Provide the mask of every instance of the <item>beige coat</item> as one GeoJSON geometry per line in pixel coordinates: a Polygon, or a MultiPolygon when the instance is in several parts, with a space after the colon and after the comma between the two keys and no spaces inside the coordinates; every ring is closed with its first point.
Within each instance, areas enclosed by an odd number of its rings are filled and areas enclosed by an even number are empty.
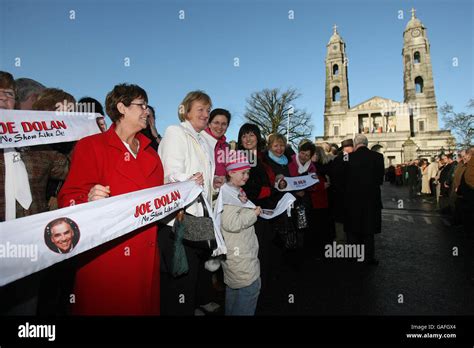
{"type": "Polygon", "coordinates": [[[245,208],[229,205],[224,205],[221,220],[221,229],[227,248],[227,257],[226,261],[222,263],[224,274],[224,281],[226,285],[233,289],[239,289],[250,285],[260,277],[260,265],[258,257],[258,253],[259,247],[257,238],[253,224],[258,220],[254,209],[249,208],[245,208]]]}
{"type": "Polygon", "coordinates": [[[421,193],[427,194],[431,194],[430,186],[429,183],[430,179],[428,170],[428,166],[426,166],[422,171],[422,188],[421,193]]]}

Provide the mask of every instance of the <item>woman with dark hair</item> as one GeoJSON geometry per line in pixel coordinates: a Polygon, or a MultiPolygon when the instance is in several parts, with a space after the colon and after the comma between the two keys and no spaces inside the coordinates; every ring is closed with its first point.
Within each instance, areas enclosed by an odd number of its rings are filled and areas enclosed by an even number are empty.
{"type": "MultiPolygon", "coordinates": [[[[73,204],[80,204],[162,185],[163,181],[163,167],[159,156],[150,146],[150,140],[139,132],[147,126],[148,108],[146,91],[137,85],[119,84],[106,96],[106,110],[113,123],[108,131],[83,138],[76,144],[72,157],[71,169],[58,197],[59,206],[64,207],[73,204]]],[[[95,248],[78,256],[78,268],[74,287],[75,301],[72,310],[73,314],[86,315],[160,315],[160,291],[159,252],[157,244],[157,224],[151,224],[95,248]],[[124,250],[132,251],[127,254],[124,250]]]]}
{"type": "MultiPolygon", "coordinates": [[[[264,209],[274,209],[276,205],[275,196],[271,194],[276,191],[273,187],[275,178],[273,172],[264,159],[265,142],[257,125],[246,123],[240,128],[238,136],[238,149],[247,151],[247,157],[252,158],[249,178],[246,184],[242,187],[247,195],[248,199],[264,209]]],[[[262,303],[267,297],[265,293],[274,279],[275,269],[278,269],[281,263],[281,250],[275,245],[276,231],[273,227],[271,221],[263,219],[259,217],[255,225],[255,229],[259,244],[259,250],[258,257],[260,261],[261,273],[261,293],[257,310],[262,311],[266,305],[270,305],[270,303],[262,303]]]]}
{"type": "Polygon", "coordinates": [[[229,145],[226,141],[225,133],[230,125],[231,115],[229,111],[221,108],[216,108],[210,113],[208,126],[203,133],[203,137],[210,143],[211,147],[213,147],[215,155],[215,175],[214,184],[216,188],[218,188],[225,183],[227,156],[229,145]]]}
{"type": "Polygon", "coordinates": [[[147,127],[143,130],[141,132],[150,139],[151,143],[150,146],[156,151],[158,150],[159,144],[161,140],[161,137],[156,128],[155,120],[155,111],[153,107],[149,105],[148,104],[148,109],[149,113],[148,114],[147,127]]]}
{"type": "Polygon", "coordinates": [[[83,97],[78,101],[77,112],[87,112],[94,113],[102,115],[102,117],[97,117],[96,122],[101,132],[105,132],[107,130],[107,126],[105,122],[104,113],[103,107],[99,101],[91,97],[83,97]]]}

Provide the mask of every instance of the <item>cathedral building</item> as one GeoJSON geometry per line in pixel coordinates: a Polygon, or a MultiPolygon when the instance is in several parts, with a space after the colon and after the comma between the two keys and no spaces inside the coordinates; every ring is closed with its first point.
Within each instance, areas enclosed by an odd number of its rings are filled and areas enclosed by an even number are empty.
{"type": "Polygon", "coordinates": [[[328,142],[340,144],[343,139],[352,138],[358,133],[365,134],[369,141],[369,148],[384,154],[386,167],[392,164],[397,164],[418,158],[429,158],[438,154],[442,151],[454,150],[455,141],[449,130],[439,130],[438,116],[430,53],[430,46],[425,28],[412,9],[412,15],[403,34],[403,47],[402,51],[404,82],[403,86],[404,94],[404,99],[403,103],[386,98],[375,96],[352,107],[350,106],[349,97],[348,69],[345,43],[337,31],[336,26],[327,46],[326,65],[325,99],[324,118],[324,137],[316,137],[316,143],[328,142]]]}

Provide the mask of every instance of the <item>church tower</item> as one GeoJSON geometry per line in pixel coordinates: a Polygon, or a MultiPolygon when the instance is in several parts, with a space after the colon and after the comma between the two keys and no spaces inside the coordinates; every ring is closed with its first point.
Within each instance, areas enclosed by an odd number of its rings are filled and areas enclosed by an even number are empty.
{"type": "Polygon", "coordinates": [[[339,136],[347,131],[343,129],[345,116],[349,108],[349,95],[347,69],[347,59],[345,49],[345,43],[339,35],[337,31],[337,27],[335,24],[333,33],[327,45],[327,53],[325,61],[326,69],[325,98],[324,125],[324,134],[331,136],[339,136]]]}
{"type": "Polygon", "coordinates": [[[430,45],[427,36],[426,29],[421,22],[415,15],[415,9],[411,9],[412,15],[406,27],[403,35],[404,43],[402,52],[404,68],[404,102],[407,103],[412,111],[410,118],[410,126],[412,133],[418,132],[435,131],[439,130],[438,121],[437,107],[434,89],[430,51],[430,45]]]}

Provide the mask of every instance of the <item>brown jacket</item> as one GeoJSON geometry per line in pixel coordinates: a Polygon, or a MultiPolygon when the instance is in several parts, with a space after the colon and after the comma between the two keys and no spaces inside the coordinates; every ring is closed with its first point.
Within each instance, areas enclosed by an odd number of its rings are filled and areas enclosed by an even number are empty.
{"type": "Polygon", "coordinates": [[[469,162],[467,163],[465,173],[464,171],[464,176],[466,184],[472,188],[474,188],[474,156],[471,156],[471,158],[469,162]]]}
{"type": "MultiPolygon", "coordinates": [[[[69,168],[69,162],[67,156],[53,150],[48,146],[40,145],[26,148],[19,148],[20,155],[25,164],[28,176],[32,198],[32,203],[29,209],[25,209],[16,201],[16,218],[19,218],[47,211],[48,207],[46,199],[46,189],[49,178],[63,180],[66,178],[69,168]]],[[[0,222],[5,220],[5,166],[3,149],[0,149],[0,222]]]]}
{"type": "Polygon", "coordinates": [[[456,168],[453,175],[453,189],[455,193],[460,184],[462,176],[464,173],[466,168],[466,164],[464,163],[459,163],[456,168]]]}

